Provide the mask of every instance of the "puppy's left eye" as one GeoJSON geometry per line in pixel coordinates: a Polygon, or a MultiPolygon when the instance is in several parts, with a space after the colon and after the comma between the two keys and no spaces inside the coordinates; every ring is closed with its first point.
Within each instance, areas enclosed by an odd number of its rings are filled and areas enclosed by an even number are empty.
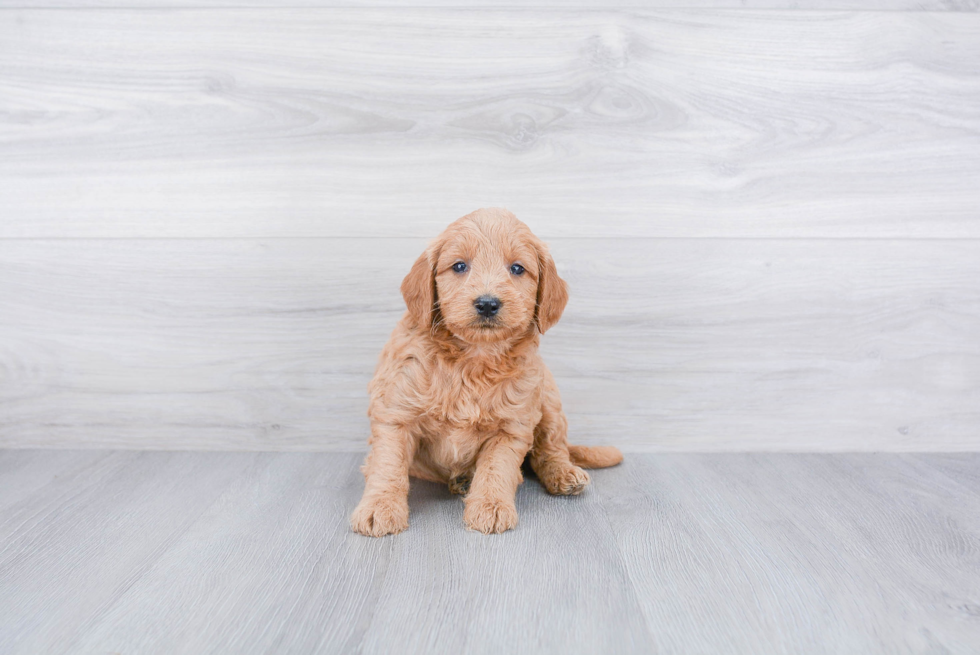
{"type": "Polygon", "coordinates": [[[525,271],[524,267],[519,264],[511,264],[510,271],[511,273],[518,276],[523,274],[525,271]]]}

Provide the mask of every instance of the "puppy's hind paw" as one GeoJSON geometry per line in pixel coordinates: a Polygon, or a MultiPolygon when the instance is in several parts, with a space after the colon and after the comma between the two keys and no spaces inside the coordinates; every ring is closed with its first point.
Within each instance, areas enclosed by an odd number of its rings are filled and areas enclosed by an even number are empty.
{"type": "Polygon", "coordinates": [[[465,496],[468,493],[472,480],[471,476],[467,475],[460,475],[450,480],[448,486],[449,486],[449,490],[452,494],[465,496]]]}
{"type": "Polygon", "coordinates": [[[588,472],[577,466],[569,465],[551,468],[543,475],[538,476],[548,492],[554,495],[580,495],[591,481],[588,472]]]}
{"type": "Polygon", "coordinates": [[[404,531],[408,526],[408,517],[409,513],[407,499],[385,498],[375,499],[363,499],[355,509],[350,518],[351,527],[356,532],[366,536],[379,537],[404,531]]]}

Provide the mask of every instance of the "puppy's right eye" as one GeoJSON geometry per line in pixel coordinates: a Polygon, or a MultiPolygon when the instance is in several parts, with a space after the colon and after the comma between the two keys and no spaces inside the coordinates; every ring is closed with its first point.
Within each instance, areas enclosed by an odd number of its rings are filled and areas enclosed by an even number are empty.
{"type": "Polygon", "coordinates": [[[452,269],[457,273],[461,273],[467,271],[467,266],[465,262],[460,261],[453,264],[452,269]]]}

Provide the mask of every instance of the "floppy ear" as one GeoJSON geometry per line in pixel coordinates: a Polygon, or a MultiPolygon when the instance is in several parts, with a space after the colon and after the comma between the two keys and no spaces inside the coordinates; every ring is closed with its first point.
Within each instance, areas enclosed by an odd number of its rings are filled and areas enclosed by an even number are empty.
{"type": "Polygon", "coordinates": [[[401,291],[407,307],[419,327],[431,328],[433,317],[433,307],[435,300],[435,275],[431,249],[427,249],[416,261],[410,271],[401,284],[401,291]]]}
{"type": "Polygon", "coordinates": [[[555,263],[546,246],[542,242],[537,242],[539,273],[537,295],[537,303],[535,311],[535,321],[541,334],[543,334],[559,320],[567,303],[568,298],[567,283],[558,276],[555,263]]]}

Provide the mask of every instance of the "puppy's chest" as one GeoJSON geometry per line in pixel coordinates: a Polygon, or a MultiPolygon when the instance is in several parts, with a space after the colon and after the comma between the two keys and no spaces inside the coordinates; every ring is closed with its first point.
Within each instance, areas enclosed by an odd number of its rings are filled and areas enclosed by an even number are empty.
{"type": "Polygon", "coordinates": [[[500,428],[502,422],[518,421],[522,423],[527,415],[534,412],[534,401],[538,385],[534,375],[495,376],[491,375],[475,375],[450,369],[437,372],[433,377],[429,392],[429,419],[444,426],[446,430],[471,429],[492,431],[500,428]]]}

